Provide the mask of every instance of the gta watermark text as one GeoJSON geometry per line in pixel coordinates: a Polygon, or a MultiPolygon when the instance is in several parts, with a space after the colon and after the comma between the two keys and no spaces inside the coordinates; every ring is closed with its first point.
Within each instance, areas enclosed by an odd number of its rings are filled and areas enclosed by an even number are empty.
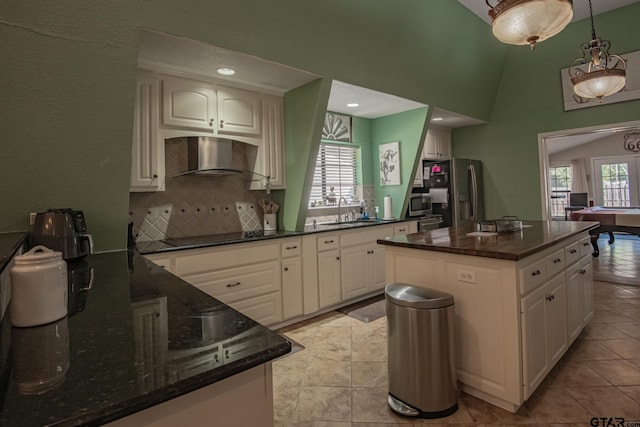
{"type": "Polygon", "coordinates": [[[594,427],[640,427],[640,421],[634,421],[626,422],[624,418],[620,417],[595,417],[590,419],[590,425],[594,427]]]}

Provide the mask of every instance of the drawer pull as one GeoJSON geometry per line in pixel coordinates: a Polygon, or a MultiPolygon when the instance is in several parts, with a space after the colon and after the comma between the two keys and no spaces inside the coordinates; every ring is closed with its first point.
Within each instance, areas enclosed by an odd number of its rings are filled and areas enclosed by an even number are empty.
{"type": "Polygon", "coordinates": [[[547,301],[551,301],[555,299],[555,295],[553,294],[549,295],[548,295],[545,297],[547,301]]]}
{"type": "Polygon", "coordinates": [[[238,282],[231,284],[227,284],[226,287],[235,287],[240,285],[241,283],[242,282],[238,282]]]}
{"type": "Polygon", "coordinates": [[[577,250],[576,249],[572,249],[571,248],[570,253],[573,254],[577,253],[577,250]]]}
{"type": "Polygon", "coordinates": [[[324,242],[325,244],[329,244],[334,242],[334,240],[325,240],[324,242]]]}
{"type": "Polygon", "coordinates": [[[586,246],[585,247],[590,245],[590,243],[586,242],[582,244],[584,245],[582,246],[586,246]]]}
{"type": "Polygon", "coordinates": [[[586,270],[584,269],[582,269],[578,272],[583,275],[586,274],[586,270]]]}
{"type": "Polygon", "coordinates": [[[541,274],[540,270],[537,270],[533,272],[532,271],[531,276],[536,276],[541,274]]]}
{"type": "Polygon", "coordinates": [[[297,245],[293,245],[295,246],[287,246],[286,249],[287,250],[297,249],[297,245]]]}
{"type": "Polygon", "coordinates": [[[553,263],[557,263],[561,262],[561,259],[559,258],[555,258],[553,261],[553,263]]]}
{"type": "Polygon", "coordinates": [[[336,260],[340,260],[340,257],[336,257],[336,260]]]}
{"type": "Polygon", "coordinates": [[[288,267],[284,267],[284,270],[285,272],[289,270],[289,268],[288,267]]]}

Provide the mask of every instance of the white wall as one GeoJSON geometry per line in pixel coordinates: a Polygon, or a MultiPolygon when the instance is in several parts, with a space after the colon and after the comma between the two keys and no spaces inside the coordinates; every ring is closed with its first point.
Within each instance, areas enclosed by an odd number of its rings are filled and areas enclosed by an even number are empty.
{"type": "Polygon", "coordinates": [[[624,131],[619,133],[563,151],[550,155],[549,160],[550,165],[568,164],[575,159],[585,159],[590,196],[592,199],[595,192],[593,180],[593,158],[628,156],[631,157],[640,156],[640,153],[629,152],[624,149],[624,135],[630,131],[624,131]]]}

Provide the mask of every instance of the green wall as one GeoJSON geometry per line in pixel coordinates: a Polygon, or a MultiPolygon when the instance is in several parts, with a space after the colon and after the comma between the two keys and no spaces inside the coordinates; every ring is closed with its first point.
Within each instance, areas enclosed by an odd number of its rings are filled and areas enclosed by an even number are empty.
{"type": "Polygon", "coordinates": [[[426,130],[425,124],[427,117],[428,108],[427,107],[374,119],[372,125],[372,140],[373,164],[377,166],[373,168],[373,175],[376,198],[375,204],[380,207],[380,212],[383,216],[384,196],[392,196],[393,217],[398,218],[404,217],[404,203],[406,196],[411,190],[413,182],[413,175],[417,165],[418,154],[421,150],[426,130]],[[379,156],[378,149],[379,145],[395,141],[399,141],[400,155],[401,185],[381,186],[380,181],[379,156]]]}
{"type": "MultiPolygon", "coordinates": [[[[588,19],[571,24],[557,36],[539,44],[533,52],[526,46],[510,48],[489,124],[453,130],[453,155],[483,160],[485,195],[485,214],[488,219],[505,215],[516,215],[525,219],[538,219],[542,217],[538,152],[538,133],[631,121],[640,119],[640,100],[598,106],[565,112],[563,106],[560,70],[569,66],[573,60],[579,56],[578,49],[579,45],[590,40],[590,24],[588,19]]],[[[636,4],[594,17],[597,35],[612,42],[611,52],[619,54],[640,49],[640,38],[637,33],[637,27],[640,16],[640,2],[636,4]]]]}
{"type": "MultiPolygon", "coordinates": [[[[482,119],[489,118],[508,48],[495,42],[488,26],[456,1],[407,0],[401,3],[364,0],[341,1],[259,0],[174,0],[154,1],[6,0],[2,2],[0,37],[2,100],[0,104],[0,137],[1,143],[0,194],[4,200],[0,212],[0,231],[28,230],[28,213],[52,207],[71,207],[84,210],[98,252],[126,248],[132,125],[137,54],[137,30],[143,27],[203,41],[316,73],[329,81],[334,79],[415,100],[482,119]]],[[[290,191],[285,202],[285,225],[291,225],[290,212],[297,210],[304,195],[290,191]]],[[[295,187],[298,172],[289,173],[289,183],[295,187]]]]}
{"type": "MultiPolygon", "coordinates": [[[[525,46],[510,47],[495,41],[488,26],[456,1],[409,0],[399,3],[364,0],[310,2],[297,0],[260,1],[184,0],[107,2],[4,0],[0,38],[2,97],[0,104],[0,194],[4,200],[0,212],[0,231],[28,230],[28,213],[51,207],[72,207],[84,210],[98,251],[121,249],[126,247],[126,230],[138,29],[144,27],[206,42],[316,73],[325,81],[338,80],[418,101],[490,122],[485,125],[453,131],[454,155],[484,160],[486,216],[513,214],[526,218],[540,217],[537,133],[639,119],[640,100],[563,112],[559,71],[576,57],[578,45],[590,39],[588,19],[570,25],[562,32],[531,51],[525,46]]],[[[636,4],[596,17],[597,34],[612,41],[614,53],[622,53],[640,49],[637,27],[640,4],[636,4]]],[[[293,188],[286,193],[285,224],[290,225],[305,196],[293,181],[304,174],[286,171],[293,188]]],[[[301,152],[313,157],[312,143],[317,123],[295,124],[309,129],[301,152]]],[[[321,116],[323,89],[318,89],[316,117],[321,116]]]]}

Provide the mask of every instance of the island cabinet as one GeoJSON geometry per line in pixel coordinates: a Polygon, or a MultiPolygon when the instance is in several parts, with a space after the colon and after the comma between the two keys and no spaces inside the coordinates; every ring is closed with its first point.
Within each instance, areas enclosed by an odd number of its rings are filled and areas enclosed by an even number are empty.
{"type": "MultiPolygon", "coordinates": [[[[535,241],[536,229],[519,231],[517,235],[504,235],[489,237],[466,237],[467,230],[457,233],[453,228],[448,231],[437,230],[379,242],[385,244],[387,283],[402,282],[413,285],[441,290],[454,296],[457,376],[462,390],[512,412],[516,411],[531,395],[593,316],[592,298],[591,253],[579,251],[583,243],[589,239],[586,228],[557,234],[553,239],[540,239],[545,243],[513,255],[499,252],[500,246],[524,248],[527,242],[535,241]]],[[[537,229],[543,236],[544,225],[537,229]]]]}

